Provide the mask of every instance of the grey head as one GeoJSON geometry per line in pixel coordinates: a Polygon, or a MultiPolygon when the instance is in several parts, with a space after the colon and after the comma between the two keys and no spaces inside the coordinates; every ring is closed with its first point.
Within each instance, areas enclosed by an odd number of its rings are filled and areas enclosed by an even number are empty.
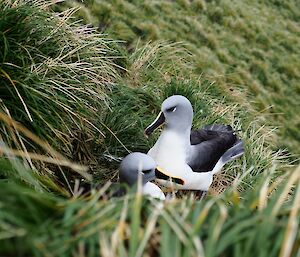
{"type": "Polygon", "coordinates": [[[155,174],[156,164],[154,160],[148,155],[143,153],[137,152],[133,152],[125,157],[122,161],[120,166],[119,173],[120,182],[125,183],[131,186],[137,183],[139,175],[141,176],[142,182],[143,185],[148,182],[155,179],[155,174]]]}
{"type": "Polygon", "coordinates": [[[162,104],[160,113],[153,123],[148,126],[145,130],[145,135],[148,136],[157,128],[162,124],[165,123],[167,128],[168,129],[176,131],[186,131],[187,129],[191,129],[193,117],[193,109],[191,104],[189,100],[185,97],[181,95],[174,95],[164,100],[162,104]]]}

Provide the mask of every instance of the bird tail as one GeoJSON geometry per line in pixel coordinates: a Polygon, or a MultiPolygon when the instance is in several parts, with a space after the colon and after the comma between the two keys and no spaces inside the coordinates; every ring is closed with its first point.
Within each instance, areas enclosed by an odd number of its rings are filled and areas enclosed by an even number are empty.
{"type": "Polygon", "coordinates": [[[213,174],[215,174],[219,172],[225,164],[239,157],[244,154],[244,149],[243,142],[240,140],[238,140],[235,144],[224,153],[219,160],[212,171],[213,174]]]}

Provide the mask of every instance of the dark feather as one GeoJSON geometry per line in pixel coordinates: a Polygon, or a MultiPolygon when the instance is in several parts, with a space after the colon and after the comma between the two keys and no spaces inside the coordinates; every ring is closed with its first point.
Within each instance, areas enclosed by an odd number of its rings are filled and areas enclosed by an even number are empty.
{"type": "Polygon", "coordinates": [[[213,124],[211,125],[207,125],[200,129],[194,130],[191,131],[190,139],[191,143],[191,145],[196,145],[204,141],[212,140],[213,139],[218,137],[223,134],[230,134],[235,133],[230,125],[217,124],[213,124]]]}
{"type": "Polygon", "coordinates": [[[190,139],[194,149],[193,157],[188,161],[189,166],[191,167],[194,172],[204,172],[211,171],[215,166],[218,161],[226,151],[232,147],[238,140],[237,136],[230,125],[226,125],[212,124],[214,125],[209,125],[197,130],[192,131],[190,139]]]}

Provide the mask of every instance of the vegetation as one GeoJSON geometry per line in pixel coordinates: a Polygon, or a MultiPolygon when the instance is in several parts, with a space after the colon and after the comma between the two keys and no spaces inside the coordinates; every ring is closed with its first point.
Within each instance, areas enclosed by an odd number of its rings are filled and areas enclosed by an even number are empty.
{"type": "MultiPolygon", "coordinates": [[[[208,1],[203,0],[187,1],[136,1],[116,0],[110,1],[87,0],[80,4],[82,8],[78,15],[87,23],[92,23],[102,31],[119,40],[124,40],[127,48],[134,49],[137,42],[143,42],[165,40],[172,42],[184,42],[185,46],[194,56],[194,62],[189,66],[195,69],[195,73],[215,82],[214,86],[234,96],[236,103],[239,97],[235,97],[234,91],[238,90],[246,96],[243,100],[247,99],[255,109],[264,114],[269,125],[277,127],[280,138],[277,143],[276,148],[287,148],[292,152],[299,156],[300,152],[299,136],[300,120],[297,111],[300,100],[299,88],[300,70],[298,58],[300,51],[300,32],[299,28],[300,6],[299,1],[253,1],[249,2],[224,0],[208,1]]],[[[67,1],[68,6],[79,6],[77,1],[67,1]]]]}
{"type": "MultiPolygon", "coordinates": [[[[212,2],[193,1],[192,5],[184,1],[141,4],[117,1],[113,4],[104,1],[86,2],[90,9],[84,7],[77,12],[96,24],[103,20],[101,27],[107,35],[101,34],[88,26],[83,26],[70,17],[77,11],[60,5],[50,6],[48,1],[5,0],[0,3],[0,85],[1,98],[0,121],[0,255],[7,256],[232,256],[300,256],[300,250],[300,172],[299,167],[290,167],[287,156],[277,143],[290,128],[295,128],[296,118],[277,135],[268,122],[270,114],[260,111],[259,104],[269,104],[249,94],[253,80],[266,92],[260,80],[249,71],[249,91],[239,82],[234,81],[244,72],[229,71],[229,66],[239,68],[238,54],[244,49],[247,59],[250,43],[234,49],[226,56],[237,64],[213,62],[221,49],[205,46],[207,39],[202,42],[192,42],[192,37],[181,36],[181,28],[188,25],[180,18],[192,19],[196,12],[229,12],[230,2],[220,1],[220,9],[212,2]],[[143,135],[143,129],[156,117],[163,99],[175,93],[187,96],[192,102],[195,112],[194,127],[215,122],[231,124],[245,141],[246,153],[242,158],[226,166],[223,172],[217,176],[208,196],[204,201],[196,201],[190,193],[165,203],[142,197],[139,193],[132,192],[121,198],[110,197],[111,181],[116,181],[119,162],[129,151],[147,151],[155,141],[159,133],[148,140],[143,135]],[[141,15],[165,24],[155,25],[167,29],[150,43],[148,32],[138,40],[140,31],[131,24],[138,23],[137,10],[141,15]],[[201,49],[206,49],[206,59],[200,64],[201,49]],[[169,18],[176,8],[178,21],[169,18]],[[82,191],[91,186],[89,193],[82,191]],[[65,11],[53,13],[57,8],[65,11]],[[256,106],[251,104],[256,98],[256,106]]],[[[285,5],[280,16],[296,20],[298,11],[285,5]]],[[[272,50],[278,58],[282,58],[281,49],[289,57],[290,48],[277,49],[275,41],[272,50]]],[[[285,75],[291,82],[281,90],[295,90],[296,77],[285,75]]],[[[268,78],[279,73],[273,66],[264,71],[268,78]]],[[[287,145],[297,154],[296,142],[291,135],[287,145]]],[[[212,32],[218,45],[223,44],[222,33],[212,32]]],[[[218,16],[214,14],[211,23],[218,24],[218,16]]],[[[243,37],[247,34],[238,33],[230,39],[243,37]]],[[[274,7],[265,4],[265,10],[273,11],[274,7]]],[[[280,26],[268,29],[284,32],[280,26]]],[[[286,108],[280,102],[275,108],[286,108]]],[[[293,102],[298,96],[285,100],[293,102]]],[[[295,117],[292,110],[287,115],[295,117]]],[[[285,97],[278,93],[280,101],[285,97]]],[[[272,121],[280,119],[272,115],[272,121]]],[[[291,46],[297,52],[298,46],[291,46]]],[[[271,57],[271,52],[263,58],[271,57]]]]}
{"type": "Polygon", "coordinates": [[[7,256],[8,252],[21,256],[28,254],[36,256],[209,256],[252,256],[256,254],[262,256],[299,256],[299,232],[298,225],[300,192],[299,187],[299,168],[279,186],[276,182],[270,183],[270,176],[266,176],[255,188],[259,190],[248,190],[242,198],[239,194],[235,185],[224,194],[198,202],[191,197],[165,204],[152,199],[143,199],[139,196],[129,195],[121,199],[99,200],[105,189],[92,193],[88,200],[81,197],[74,197],[70,199],[64,199],[43,193],[38,194],[32,189],[15,184],[1,182],[1,195],[6,194],[5,201],[1,201],[1,253],[7,256]],[[286,203],[284,200],[292,189],[293,183],[298,183],[297,191],[286,203]]]}

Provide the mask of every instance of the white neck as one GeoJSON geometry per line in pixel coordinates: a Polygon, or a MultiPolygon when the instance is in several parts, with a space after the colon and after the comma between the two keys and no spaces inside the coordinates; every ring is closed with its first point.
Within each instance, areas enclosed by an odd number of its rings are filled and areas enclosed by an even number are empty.
{"type": "Polygon", "coordinates": [[[161,168],[170,168],[170,166],[182,164],[186,163],[187,156],[189,155],[190,147],[190,130],[187,130],[183,133],[179,133],[173,130],[165,129],[155,144],[148,153],[156,162],[158,166],[161,166],[161,168]]]}
{"type": "Polygon", "coordinates": [[[165,200],[165,196],[161,189],[156,185],[154,183],[148,182],[142,187],[143,196],[144,195],[148,195],[152,197],[157,198],[161,200],[165,200]]]}

